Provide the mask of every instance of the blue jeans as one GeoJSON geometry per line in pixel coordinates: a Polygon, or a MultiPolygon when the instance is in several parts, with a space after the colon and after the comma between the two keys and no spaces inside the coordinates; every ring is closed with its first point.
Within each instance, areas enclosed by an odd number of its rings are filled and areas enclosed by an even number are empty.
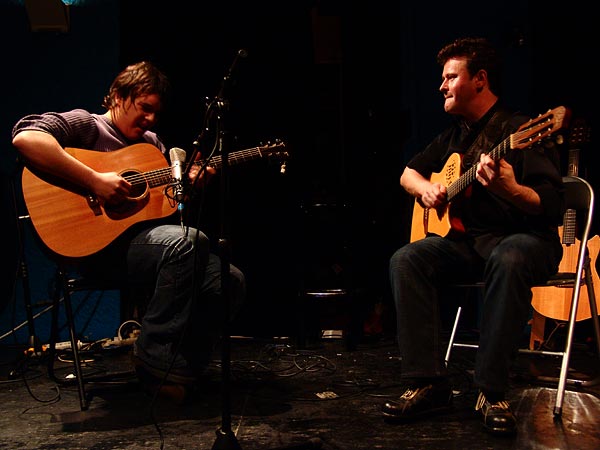
{"type": "Polygon", "coordinates": [[[389,271],[392,290],[397,316],[397,336],[400,353],[402,377],[408,378],[448,376],[444,360],[446,347],[442,342],[441,302],[446,300],[447,285],[461,281],[485,280],[480,328],[481,332],[476,359],[474,382],[481,389],[494,392],[506,392],[508,386],[510,365],[518,348],[523,331],[531,312],[532,286],[545,281],[557,271],[562,253],[561,244],[554,245],[532,234],[513,234],[503,239],[493,250],[487,260],[482,259],[467,242],[432,236],[407,244],[395,252],[390,259],[389,271]]]}
{"type": "MultiPolygon", "coordinates": [[[[220,258],[210,252],[209,239],[205,234],[190,227],[186,235],[179,225],[161,225],[142,230],[132,238],[116,244],[98,256],[100,262],[94,263],[96,273],[105,278],[127,276],[126,280],[135,297],[147,300],[141,320],[141,332],[135,343],[134,352],[140,359],[159,369],[184,368],[201,371],[207,364],[223,323],[225,310],[221,298],[221,267],[220,258]]],[[[230,303],[227,310],[231,312],[230,317],[238,310],[245,296],[245,282],[243,273],[230,264],[230,303]]]]}

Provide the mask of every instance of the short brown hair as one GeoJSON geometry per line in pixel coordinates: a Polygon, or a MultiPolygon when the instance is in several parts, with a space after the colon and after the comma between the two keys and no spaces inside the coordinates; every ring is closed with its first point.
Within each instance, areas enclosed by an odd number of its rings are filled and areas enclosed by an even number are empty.
{"type": "Polygon", "coordinates": [[[487,73],[490,90],[499,96],[501,88],[500,84],[502,65],[501,57],[489,40],[481,37],[464,37],[459,38],[443,47],[437,54],[437,61],[442,67],[450,58],[465,57],[467,61],[467,70],[472,77],[480,70],[485,70],[487,73]]]}
{"type": "Polygon", "coordinates": [[[103,99],[102,106],[108,109],[115,107],[115,100],[117,96],[124,99],[130,98],[133,102],[138,96],[156,94],[161,98],[161,102],[165,103],[168,99],[170,92],[170,83],[166,75],[150,62],[144,61],[129,65],[120,72],[111,84],[108,94],[103,99]]]}

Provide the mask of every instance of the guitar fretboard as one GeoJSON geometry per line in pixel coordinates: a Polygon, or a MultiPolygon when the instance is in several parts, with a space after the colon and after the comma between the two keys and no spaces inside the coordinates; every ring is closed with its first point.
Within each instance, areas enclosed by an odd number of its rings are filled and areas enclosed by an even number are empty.
{"type": "MultiPolygon", "coordinates": [[[[235,164],[244,162],[263,157],[263,153],[262,152],[263,148],[259,147],[255,147],[231,153],[228,156],[228,163],[235,164]]],[[[209,165],[217,169],[221,168],[223,163],[222,156],[218,155],[213,157],[209,159],[209,165]]],[[[201,160],[195,163],[198,164],[204,164],[206,161],[201,160]]]]}
{"type": "MultiPolygon", "coordinates": [[[[498,145],[487,154],[495,161],[504,157],[509,150],[527,148],[534,143],[551,134],[562,127],[563,120],[567,112],[566,108],[561,106],[554,109],[540,116],[521,125],[517,131],[506,138],[498,145]]],[[[453,183],[447,187],[447,200],[450,202],[453,198],[464,190],[475,180],[476,176],[477,164],[474,164],[462,175],[453,183]]]]}

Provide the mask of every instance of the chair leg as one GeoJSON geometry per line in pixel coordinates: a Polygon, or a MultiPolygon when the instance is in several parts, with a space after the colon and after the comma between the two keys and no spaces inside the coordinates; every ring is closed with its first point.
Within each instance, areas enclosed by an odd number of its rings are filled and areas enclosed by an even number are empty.
{"type": "Polygon", "coordinates": [[[73,364],[79,393],[80,405],[81,410],[83,411],[88,409],[88,400],[85,390],[77,339],[75,331],[75,325],[70,293],[71,293],[66,272],[62,269],[60,269],[59,274],[62,285],[62,289],[67,322],[69,330],[71,346],[73,357],[73,364]]]}
{"type": "Polygon", "coordinates": [[[457,312],[450,337],[445,357],[445,361],[446,367],[448,366],[452,349],[453,347],[456,333],[460,317],[462,308],[459,306],[457,310],[457,312]]]}
{"type": "Polygon", "coordinates": [[[533,311],[531,323],[530,340],[529,349],[534,350],[539,349],[544,341],[545,337],[545,331],[546,317],[541,314],[534,309],[533,311]]]}
{"type": "MultiPolygon", "coordinates": [[[[600,375],[590,380],[572,380],[567,378],[572,346],[577,309],[580,296],[578,286],[575,286],[574,291],[569,320],[567,338],[565,349],[563,356],[558,384],[557,393],[554,411],[554,416],[560,416],[562,413],[562,406],[564,399],[564,395],[567,383],[579,386],[591,386],[600,383],[600,375]]],[[[600,328],[598,320],[598,314],[593,283],[589,268],[590,261],[588,256],[584,268],[584,278],[586,285],[588,294],[597,350],[600,358],[600,328]]]]}
{"type": "Polygon", "coordinates": [[[62,280],[57,272],[56,279],[56,285],[54,289],[51,317],[50,335],[49,339],[48,360],[47,370],[49,378],[54,381],[58,382],[54,372],[54,364],[56,353],[56,344],[58,340],[58,314],[60,307],[60,297],[62,286],[62,280]]]}
{"type": "Polygon", "coordinates": [[[568,330],[565,348],[563,353],[559,378],[557,389],[554,411],[554,416],[561,416],[562,412],[562,405],[564,398],[571,352],[575,321],[574,319],[579,298],[579,294],[578,296],[574,296],[573,302],[571,308],[570,318],[568,324],[568,330]]]}
{"type": "MultiPolygon", "coordinates": [[[[573,291],[566,343],[563,351],[552,351],[535,348],[531,348],[531,339],[529,348],[519,348],[519,353],[544,355],[562,357],[559,377],[537,376],[537,380],[547,383],[558,383],[554,411],[554,416],[561,416],[565,392],[567,384],[580,387],[594,386],[600,383],[600,374],[591,379],[571,379],[567,378],[574,336],[575,320],[580,297],[581,280],[573,286],[573,291]]],[[[600,322],[593,283],[590,268],[590,260],[587,256],[583,265],[583,279],[587,289],[597,353],[600,359],[600,322]]],[[[460,347],[477,348],[478,345],[455,342],[457,327],[461,312],[461,307],[459,307],[455,318],[445,357],[446,366],[448,365],[453,347],[460,347]]],[[[537,313],[534,310],[534,320],[537,313]]],[[[532,337],[534,332],[532,323],[532,337]]],[[[543,338],[543,333],[539,335],[543,338]]]]}

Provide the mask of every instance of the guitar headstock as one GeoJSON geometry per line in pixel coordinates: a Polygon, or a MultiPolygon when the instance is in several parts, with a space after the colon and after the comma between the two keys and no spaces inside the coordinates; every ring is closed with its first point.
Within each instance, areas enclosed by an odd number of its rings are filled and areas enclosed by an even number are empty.
{"type": "Polygon", "coordinates": [[[258,149],[263,157],[267,157],[275,159],[285,159],[289,158],[289,154],[287,150],[286,145],[283,141],[277,140],[273,143],[268,143],[264,145],[259,146],[258,149]]]}
{"type": "Polygon", "coordinates": [[[265,145],[258,147],[260,152],[262,156],[271,159],[275,159],[281,161],[280,172],[283,175],[286,171],[286,160],[290,157],[286,147],[286,144],[280,140],[276,140],[274,143],[265,145]]]}
{"type": "Polygon", "coordinates": [[[290,157],[290,155],[287,149],[287,145],[283,142],[278,139],[272,143],[268,143],[264,145],[261,145],[257,148],[260,153],[261,157],[266,158],[284,161],[290,157]]]}
{"type": "Polygon", "coordinates": [[[583,144],[591,142],[591,129],[586,123],[585,119],[581,118],[574,119],[573,125],[570,130],[570,133],[568,138],[569,148],[577,148],[583,144]]]}
{"type": "Polygon", "coordinates": [[[511,137],[511,148],[526,148],[566,127],[570,116],[570,112],[565,106],[560,106],[549,111],[523,124],[511,137]]]}

